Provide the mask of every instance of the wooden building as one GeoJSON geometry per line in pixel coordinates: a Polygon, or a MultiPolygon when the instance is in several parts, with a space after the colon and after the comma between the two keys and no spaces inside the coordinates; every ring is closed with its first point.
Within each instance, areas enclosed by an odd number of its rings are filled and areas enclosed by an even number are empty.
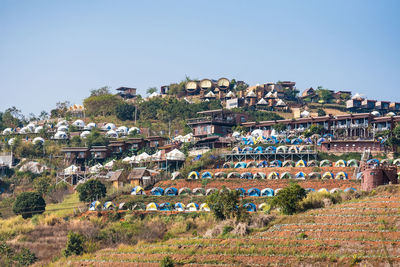
{"type": "Polygon", "coordinates": [[[127,180],[130,185],[133,186],[143,185],[145,179],[150,179],[151,181],[151,173],[145,168],[136,168],[132,170],[131,170],[127,177],[127,180]]]}
{"type": "Polygon", "coordinates": [[[65,147],[61,150],[64,155],[64,160],[67,165],[73,164],[77,165],[84,166],[87,160],[89,160],[91,156],[90,151],[88,147],[65,147]]]}

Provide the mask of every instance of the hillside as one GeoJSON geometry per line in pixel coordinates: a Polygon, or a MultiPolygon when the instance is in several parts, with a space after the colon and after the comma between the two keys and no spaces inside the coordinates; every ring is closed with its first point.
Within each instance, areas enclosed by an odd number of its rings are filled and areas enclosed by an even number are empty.
{"type": "Polygon", "coordinates": [[[91,254],[73,257],[56,262],[54,266],[67,264],[73,266],[129,266],[133,264],[143,266],[159,266],[159,262],[166,256],[170,256],[175,262],[185,265],[196,264],[207,266],[233,265],[238,266],[297,265],[327,265],[348,266],[359,264],[368,266],[373,265],[400,265],[400,212],[400,197],[399,186],[386,186],[379,188],[366,197],[347,201],[321,209],[317,209],[291,216],[278,215],[267,227],[255,229],[249,234],[243,236],[228,234],[207,238],[202,235],[194,236],[184,234],[164,241],[152,243],[140,242],[136,245],[132,246],[121,245],[117,247],[104,249],[91,254]]]}

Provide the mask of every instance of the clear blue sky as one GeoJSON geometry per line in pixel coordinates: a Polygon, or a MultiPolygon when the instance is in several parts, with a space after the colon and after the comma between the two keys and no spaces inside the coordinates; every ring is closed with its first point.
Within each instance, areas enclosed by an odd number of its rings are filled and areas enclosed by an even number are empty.
{"type": "Polygon", "coordinates": [[[371,1],[363,0],[325,1],[164,1],[88,1],[25,1],[3,0],[0,4],[0,111],[15,105],[25,114],[53,108],[56,102],[68,100],[79,105],[92,89],[107,85],[114,89],[121,86],[136,87],[142,95],[147,88],[182,80],[187,75],[193,78],[218,78],[222,76],[246,81],[253,84],[282,80],[296,81],[299,90],[320,85],[333,90],[351,90],[375,99],[399,101],[400,51],[400,0],[371,1]]]}

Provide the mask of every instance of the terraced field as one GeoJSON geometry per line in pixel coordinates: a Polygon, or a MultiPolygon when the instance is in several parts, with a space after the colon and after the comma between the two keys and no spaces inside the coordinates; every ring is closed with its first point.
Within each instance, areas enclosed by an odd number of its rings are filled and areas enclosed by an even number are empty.
{"type": "Polygon", "coordinates": [[[118,248],[101,250],[96,253],[83,255],[78,257],[68,258],[68,264],[75,266],[158,266],[162,258],[169,255],[175,262],[188,265],[218,266],[222,265],[233,266],[302,265],[314,264],[346,266],[357,264],[371,266],[400,266],[400,193],[390,194],[385,191],[375,196],[346,202],[326,208],[313,210],[293,216],[278,216],[268,228],[258,230],[246,236],[220,236],[211,238],[199,237],[182,237],[156,243],[140,243],[135,246],[119,246],[118,248]]]}

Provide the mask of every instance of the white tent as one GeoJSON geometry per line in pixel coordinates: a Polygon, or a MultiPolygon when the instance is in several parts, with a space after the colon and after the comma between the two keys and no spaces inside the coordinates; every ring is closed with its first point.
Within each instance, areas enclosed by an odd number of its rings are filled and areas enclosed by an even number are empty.
{"type": "Polygon", "coordinates": [[[80,137],[84,139],[85,138],[89,135],[90,135],[90,131],[83,131],[80,135],[80,137]]]}
{"type": "Polygon", "coordinates": [[[279,99],[276,104],[275,106],[280,107],[285,107],[286,105],[286,104],[283,100],[279,99]]]}
{"type": "Polygon", "coordinates": [[[253,130],[251,134],[254,138],[255,137],[263,136],[263,131],[260,129],[255,129],[257,130],[253,130]]]}
{"type": "Polygon", "coordinates": [[[155,160],[161,160],[162,156],[162,152],[160,151],[158,151],[150,157],[152,158],[150,159],[155,160]]]}
{"type": "Polygon", "coordinates": [[[3,130],[3,135],[11,134],[12,133],[12,129],[11,128],[7,128],[3,130]]]}
{"type": "Polygon", "coordinates": [[[257,103],[257,105],[268,105],[267,101],[265,99],[261,98],[257,103]]]}
{"type": "Polygon", "coordinates": [[[185,159],[186,158],[184,153],[177,149],[175,149],[171,151],[166,154],[167,161],[168,160],[179,160],[184,161],[185,159]]]}
{"type": "Polygon", "coordinates": [[[380,113],[377,111],[373,111],[372,110],[371,115],[378,117],[380,116],[380,113]]]}
{"type": "Polygon", "coordinates": [[[143,153],[139,155],[136,157],[136,161],[141,162],[141,161],[145,161],[151,157],[150,155],[149,155],[145,152],[143,152],[143,153]]]}
{"type": "Polygon", "coordinates": [[[40,131],[41,131],[45,128],[43,126],[39,126],[34,129],[34,133],[40,133],[40,131]]]}
{"type": "Polygon", "coordinates": [[[305,109],[302,113],[301,111],[300,117],[305,118],[310,116],[310,112],[306,111],[305,109]]]}
{"type": "Polygon", "coordinates": [[[77,120],[73,122],[73,125],[76,127],[81,128],[85,127],[85,124],[83,120],[77,120]]]}
{"type": "Polygon", "coordinates": [[[111,123],[107,123],[104,127],[103,125],[103,129],[108,130],[114,130],[116,128],[115,124],[111,123]]]}
{"type": "Polygon", "coordinates": [[[128,127],[124,126],[121,126],[117,128],[116,132],[121,135],[126,135],[128,132],[128,127]]]}
{"type": "Polygon", "coordinates": [[[20,129],[19,133],[22,134],[31,133],[32,132],[30,128],[26,127],[24,127],[20,129]]]}
{"type": "Polygon", "coordinates": [[[13,146],[15,142],[15,138],[11,138],[8,142],[8,145],[13,146]]]}
{"type": "Polygon", "coordinates": [[[156,92],[152,92],[154,93],[150,94],[148,98],[150,99],[155,97],[159,97],[161,95],[156,92]]]}
{"type": "Polygon", "coordinates": [[[115,160],[111,160],[111,161],[105,164],[104,166],[105,168],[110,169],[112,168],[115,162],[115,160]]]}
{"type": "Polygon", "coordinates": [[[226,94],[226,98],[235,98],[236,97],[234,93],[231,91],[230,91],[226,94]]]}
{"type": "Polygon", "coordinates": [[[97,163],[97,164],[89,168],[89,172],[92,174],[94,174],[100,172],[103,167],[100,163],[97,163]]]}
{"type": "Polygon", "coordinates": [[[209,92],[204,96],[207,98],[215,98],[215,94],[211,91],[209,92]]]}
{"type": "Polygon", "coordinates": [[[137,127],[131,127],[128,132],[128,134],[133,134],[135,131],[138,135],[140,133],[140,129],[137,127]]]}
{"type": "Polygon", "coordinates": [[[37,126],[33,123],[30,123],[25,127],[29,128],[31,132],[34,132],[34,130],[36,127],[37,126]]]}
{"type": "Polygon", "coordinates": [[[97,127],[96,123],[90,122],[92,123],[88,123],[84,128],[86,130],[90,130],[97,127]]]}
{"type": "Polygon", "coordinates": [[[252,91],[251,91],[247,93],[246,97],[256,97],[256,94],[252,91]]]}
{"type": "Polygon", "coordinates": [[[118,134],[117,132],[113,130],[109,130],[108,132],[107,130],[106,136],[112,138],[118,138],[118,134]]]}
{"type": "Polygon", "coordinates": [[[45,141],[42,137],[37,137],[33,139],[32,143],[35,144],[39,143],[39,142],[43,144],[45,141]]]}
{"type": "Polygon", "coordinates": [[[57,131],[62,132],[68,132],[68,126],[63,125],[59,127],[58,127],[57,131]]]}
{"type": "Polygon", "coordinates": [[[53,138],[57,140],[61,140],[68,139],[68,136],[65,132],[60,131],[56,132],[56,133],[53,138]]]}
{"type": "Polygon", "coordinates": [[[19,171],[24,172],[28,172],[28,171],[35,174],[40,174],[44,172],[44,171],[48,169],[48,167],[39,163],[34,161],[30,161],[23,164],[19,170],[19,171]]]}
{"type": "Polygon", "coordinates": [[[66,120],[62,120],[60,121],[56,124],[56,126],[57,128],[64,125],[64,126],[68,126],[68,122],[66,120]]]}
{"type": "Polygon", "coordinates": [[[70,166],[65,169],[64,170],[64,174],[67,175],[75,174],[78,170],[78,167],[74,165],[72,165],[70,166]]]}
{"type": "Polygon", "coordinates": [[[136,157],[134,156],[130,157],[125,157],[122,161],[122,162],[132,164],[136,162],[136,157]]]}

